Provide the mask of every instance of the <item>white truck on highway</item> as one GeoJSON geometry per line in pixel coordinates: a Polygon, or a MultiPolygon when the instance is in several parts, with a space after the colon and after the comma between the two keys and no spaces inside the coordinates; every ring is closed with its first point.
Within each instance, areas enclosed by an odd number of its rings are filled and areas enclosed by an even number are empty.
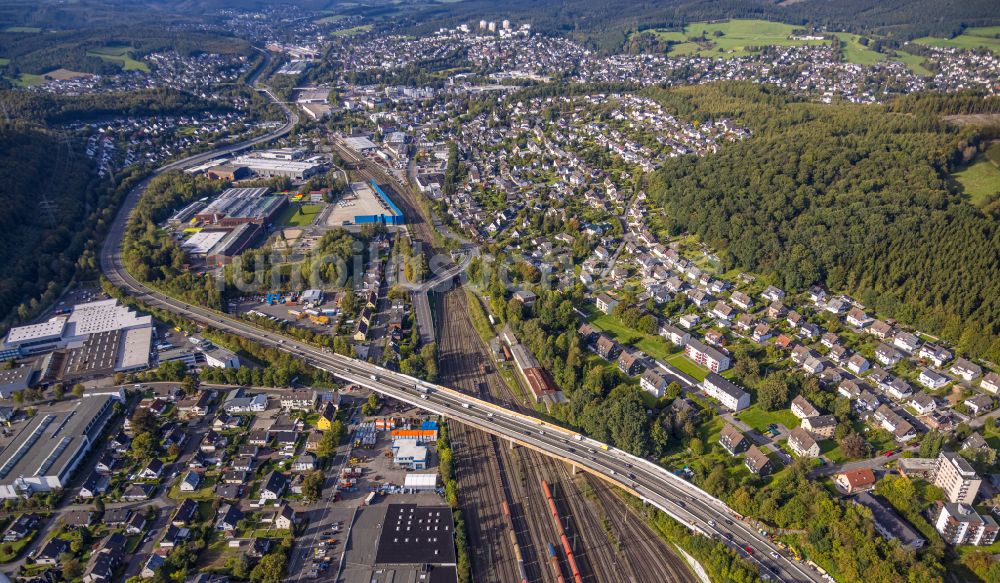
{"type": "Polygon", "coordinates": [[[419,381],[415,384],[415,388],[420,392],[426,395],[430,394],[433,390],[433,387],[423,382],[419,381]]]}

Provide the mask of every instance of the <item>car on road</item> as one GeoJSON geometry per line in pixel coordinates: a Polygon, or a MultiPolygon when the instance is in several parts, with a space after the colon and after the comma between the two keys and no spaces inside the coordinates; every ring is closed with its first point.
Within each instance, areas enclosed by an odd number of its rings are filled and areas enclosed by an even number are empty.
{"type": "Polygon", "coordinates": [[[888,450],[883,454],[886,458],[890,457],[896,453],[895,450],[888,450]]]}
{"type": "Polygon", "coordinates": [[[744,545],[744,550],[747,554],[752,556],[754,554],[754,550],[748,545],[746,545],[745,547],[744,545]]]}
{"type": "Polygon", "coordinates": [[[709,526],[714,527],[716,526],[716,524],[714,520],[709,520],[708,522],[709,526]]]}
{"type": "Polygon", "coordinates": [[[780,555],[776,552],[775,551],[771,551],[770,554],[771,557],[777,560],[778,559],[780,559],[780,555]]]}

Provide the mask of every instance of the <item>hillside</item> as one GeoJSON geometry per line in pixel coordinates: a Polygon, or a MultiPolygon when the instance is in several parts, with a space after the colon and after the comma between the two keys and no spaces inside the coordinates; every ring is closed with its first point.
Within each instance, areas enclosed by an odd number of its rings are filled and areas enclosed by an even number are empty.
{"type": "Polygon", "coordinates": [[[975,149],[978,137],[972,128],[957,129],[940,122],[934,107],[912,99],[898,107],[907,114],[893,113],[889,107],[801,103],[761,87],[739,84],[650,92],[679,112],[704,118],[727,116],[751,126],[755,136],[707,157],[675,159],[650,179],[649,194],[665,208],[664,228],[672,234],[688,231],[723,251],[727,267],[759,271],[779,285],[796,291],[818,282],[854,294],[883,317],[894,317],[956,342],[965,353],[1000,360],[1000,228],[995,217],[986,216],[957,189],[947,174],[975,149]]]}
{"type": "MultiPolygon", "coordinates": [[[[21,125],[0,124],[0,202],[4,211],[0,216],[0,266],[0,320],[7,321],[23,301],[33,303],[48,290],[47,299],[55,296],[76,271],[76,265],[91,231],[85,227],[87,216],[99,203],[100,194],[106,190],[93,178],[90,162],[55,133],[21,125]]],[[[31,313],[27,306],[20,311],[22,316],[31,313]]]]}

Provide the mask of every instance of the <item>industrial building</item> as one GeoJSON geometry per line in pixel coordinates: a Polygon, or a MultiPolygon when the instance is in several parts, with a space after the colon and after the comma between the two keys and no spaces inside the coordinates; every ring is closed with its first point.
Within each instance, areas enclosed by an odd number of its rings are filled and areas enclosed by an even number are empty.
{"type": "MultiPolygon", "coordinates": [[[[381,222],[390,225],[401,225],[405,222],[403,213],[374,181],[370,182],[371,187],[377,196],[377,200],[382,204],[384,212],[377,214],[355,216],[355,223],[360,224],[381,222]]],[[[352,190],[361,185],[364,183],[353,183],[351,186],[352,190]]]]}
{"type": "Polygon", "coordinates": [[[375,560],[376,565],[399,565],[418,564],[441,570],[441,575],[445,575],[439,579],[432,576],[429,581],[453,581],[456,562],[454,542],[454,523],[451,510],[445,506],[422,507],[414,504],[389,504],[378,541],[375,560]],[[444,574],[450,573],[451,577],[444,574]]]}
{"type": "Polygon", "coordinates": [[[16,498],[22,495],[65,488],[69,479],[79,463],[87,454],[100,435],[113,413],[114,398],[106,395],[80,398],[72,409],[55,412],[40,412],[31,418],[10,444],[0,455],[0,498],[16,498]]]}
{"type": "Polygon", "coordinates": [[[254,223],[244,223],[231,230],[215,244],[211,248],[205,255],[206,264],[210,267],[215,267],[229,264],[233,258],[241,254],[255,244],[263,232],[263,227],[254,223]]]}
{"type": "Polygon", "coordinates": [[[397,439],[392,442],[393,461],[395,465],[414,470],[425,470],[428,464],[429,454],[428,448],[423,445],[418,445],[417,440],[407,439],[397,439]]]}
{"type": "Polygon", "coordinates": [[[263,226],[273,223],[275,219],[287,204],[287,197],[270,195],[269,188],[236,188],[228,189],[222,193],[196,215],[197,219],[207,224],[226,226],[235,226],[247,223],[252,223],[263,226]]]}
{"type": "Polygon", "coordinates": [[[281,149],[256,152],[236,158],[230,164],[234,166],[245,167],[260,177],[282,177],[294,180],[304,180],[327,169],[327,164],[322,156],[314,156],[310,158],[302,158],[301,151],[289,149],[281,149]]]}
{"type": "Polygon", "coordinates": [[[22,357],[50,353],[43,362],[41,374],[47,380],[61,378],[79,378],[119,372],[130,372],[148,368],[153,333],[151,316],[142,316],[124,306],[118,305],[117,300],[111,299],[76,305],[68,315],[58,315],[43,323],[11,328],[5,340],[4,349],[16,350],[22,357]]]}

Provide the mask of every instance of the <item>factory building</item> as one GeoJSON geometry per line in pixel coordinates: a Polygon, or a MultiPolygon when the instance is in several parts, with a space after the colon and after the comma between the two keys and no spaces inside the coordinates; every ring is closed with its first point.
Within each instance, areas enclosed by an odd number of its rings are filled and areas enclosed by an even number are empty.
{"type": "Polygon", "coordinates": [[[294,180],[304,180],[327,169],[327,165],[324,159],[320,156],[303,159],[301,151],[292,149],[280,149],[257,152],[239,157],[233,160],[232,165],[246,167],[255,174],[262,177],[282,177],[294,180]]]}
{"type": "Polygon", "coordinates": [[[75,407],[67,411],[51,412],[40,412],[31,418],[11,443],[0,455],[0,498],[10,499],[36,492],[45,492],[66,487],[73,472],[97,440],[113,413],[114,398],[107,396],[95,396],[77,400],[75,407]]]}
{"type": "Polygon", "coordinates": [[[241,254],[253,245],[261,235],[264,228],[254,223],[244,223],[231,230],[223,237],[217,241],[205,255],[206,263],[210,268],[229,264],[233,258],[241,254]]]}
{"type": "Polygon", "coordinates": [[[267,188],[235,188],[226,190],[196,215],[197,219],[207,224],[226,226],[235,226],[247,223],[252,223],[263,226],[274,222],[274,220],[287,204],[287,198],[280,196],[271,196],[267,188]]]}
{"type": "Polygon", "coordinates": [[[125,306],[118,305],[117,300],[111,299],[76,305],[69,314],[56,316],[46,322],[10,329],[3,347],[25,356],[48,353],[42,367],[44,380],[94,377],[115,372],[130,372],[148,368],[150,361],[150,349],[153,334],[151,317],[139,315],[125,306]]]}

